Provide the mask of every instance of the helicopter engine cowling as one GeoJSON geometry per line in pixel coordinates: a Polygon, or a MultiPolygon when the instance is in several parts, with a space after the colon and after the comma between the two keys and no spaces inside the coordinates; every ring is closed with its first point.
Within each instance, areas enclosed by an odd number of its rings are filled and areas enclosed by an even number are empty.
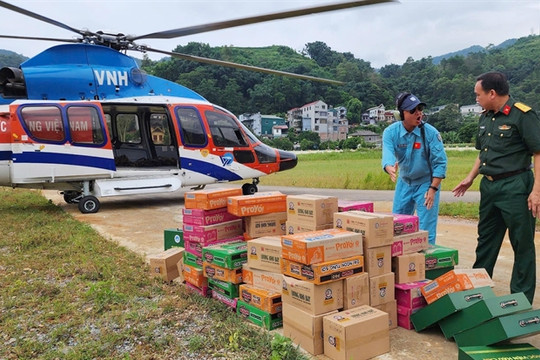
{"type": "Polygon", "coordinates": [[[22,70],[18,68],[10,67],[5,67],[0,70],[0,95],[6,98],[26,98],[27,95],[26,90],[26,86],[22,70]]]}

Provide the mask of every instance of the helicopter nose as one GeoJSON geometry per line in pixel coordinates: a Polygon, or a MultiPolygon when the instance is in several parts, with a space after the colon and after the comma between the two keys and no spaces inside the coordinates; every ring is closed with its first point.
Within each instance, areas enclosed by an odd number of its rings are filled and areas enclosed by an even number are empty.
{"type": "Polygon", "coordinates": [[[298,160],[296,155],[294,153],[281,150],[278,150],[280,160],[279,167],[279,171],[287,170],[290,169],[294,168],[297,164],[298,160]]]}

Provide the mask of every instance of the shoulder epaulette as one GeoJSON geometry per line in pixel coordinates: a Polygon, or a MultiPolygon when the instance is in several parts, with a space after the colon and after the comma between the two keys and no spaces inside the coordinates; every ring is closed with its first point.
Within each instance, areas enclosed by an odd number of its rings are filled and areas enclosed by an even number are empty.
{"type": "Polygon", "coordinates": [[[520,102],[518,102],[513,105],[520,110],[525,113],[531,110],[531,107],[528,106],[520,102]]]}

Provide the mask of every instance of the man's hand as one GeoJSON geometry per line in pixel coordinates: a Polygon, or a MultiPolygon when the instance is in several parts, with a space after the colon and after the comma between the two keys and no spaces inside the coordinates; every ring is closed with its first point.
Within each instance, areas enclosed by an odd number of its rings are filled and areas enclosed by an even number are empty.
{"type": "Polygon", "coordinates": [[[474,180],[470,180],[469,177],[467,177],[456,186],[452,191],[455,197],[458,197],[463,196],[470,186],[472,185],[473,181],[474,180]]]}
{"type": "Polygon", "coordinates": [[[392,181],[392,182],[396,182],[397,175],[398,169],[398,162],[397,162],[393,165],[395,166],[388,165],[385,167],[385,171],[389,174],[392,181]]]}
{"type": "Polygon", "coordinates": [[[533,217],[538,218],[540,218],[540,191],[535,190],[533,189],[528,198],[528,208],[532,213],[533,217]]]}

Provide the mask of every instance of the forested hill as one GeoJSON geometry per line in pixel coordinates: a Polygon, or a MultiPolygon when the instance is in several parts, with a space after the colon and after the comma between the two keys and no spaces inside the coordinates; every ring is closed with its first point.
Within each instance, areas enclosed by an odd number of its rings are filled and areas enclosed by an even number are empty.
{"type": "Polygon", "coordinates": [[[301,54],[286,46],[274,46],[263,48],[214,47],[200,43],[190,43],[185,46],[178,46],[174,51],[280,70],[330,78],[346,82],[343,86],[331,85],[233,69],[212,65],[205,65],[176,59],[157,62],[145,60],[142,65],[149,73],[178,82],[193,89],[211,101],[227,108],[236,114],[259,111],[264,114],[282,114],[292,108],[320,99],[333,106],[342,105],[353,111],[348,113],[352,121],[358,121],[360,114],[368,108],[382,104],[392,107],[396,93],[405,90],[411,91],[431,106],[454,104],[464,105],[475,103],[473,88],[476,76],[486,71],[499,70],[507,73],[511,86],[511,93],[514,97],[540,111],[540,36],[533,35],[516,40],[507,47],[492,47],[465,55],[456,55],[434,64],[431,57],[415,60],[410,58],[402,65],[391,64],[377,70],[368,62],[356,58],[350,53],[335,52],[323,42],[308,43],[301,54]]]}
{"type": "MultiPolygon", "coordinates": [[[[362,112],[371,107],[383,104],[388,108],[393,106],[395,95],[403,90],[412,91],[430,106],[453,104],[465,105],[475,103],[473,88],[476,76],[489,70],[500,70],[508,75],[511,85],[511,95],[540,112],[540,36],[533,35],[515,40],[511,39],[502,46],[483,48],[464,55],[460,53],[449,57],[444,56],[437,64],[432,57],[416,60],[409,58],[403,65],[391,64],[375,70],[369,62],[354,57],[352,53],[342,53],[334,51],[323,42],[307,43],[301,54],[286,46],[274,46],[262,48],[214,47],[201,43],[191,43],[175,48],[177,52],[291,72],[329,78],[346,82],[341,86],[288,78],[168,58],[155,62],[145,57],[142,61],[142,66],[148,73],[177,82],[198,92],[209,100],[226,108],[236,114],[248,112],[260,112],[264,114],[283,114],[288,110],[319,99],[332,106],[346,106],[349,110],[348,116],[351,122],[358,122],[362,112]]],[[[0,51],[0,66],[18,66],[26,57],[7,51],[0,51]]]]}

